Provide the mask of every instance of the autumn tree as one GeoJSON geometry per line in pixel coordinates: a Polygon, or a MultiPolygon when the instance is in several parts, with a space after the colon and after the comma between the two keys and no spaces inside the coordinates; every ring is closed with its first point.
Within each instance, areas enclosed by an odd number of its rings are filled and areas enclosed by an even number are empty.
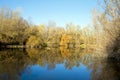
{"type": "Polygon", "coordinates": [[[100,13],[96,15],[94,19],[95,23],[94,21],[95,25],[94,23],[95,29],[96,29],[98,34],[97,37],[98,35],[97,41],[99,45],[99,43],[102,44],[101,46],[106,49],[107,53],[118,53],[119,55],[120,51],[119,53],[120,41],[120,22],[119,24],[120,18],[120,1],[118,0],[104,0],[103,3],[102,5],[101,3],[102,8],[102,12],[98,12],[100,13]],[[96,17],[96,21],[95,19],[96,17]]]}
{"type": "Polygon", "coordinates": [[[41,41],[43,46],[46,45],[50,47],[51,46],[56,46],[54,45],[58,46],[60,41],[61,36],[64,31],[64,29],[56,26],[57,25],[53,25],[47,24],[49,25],[39,25],[38,27],[39,33],[39,37],[41,41]]]}
{"type": "Polygon", "coordinates": [[[24,44],[26,41],[27,37],[26,30],[28,27],[29,26],[26,20],[21,17],[17,11],[13,11],[7,8],[4,8],[4,7],[0,9],[0,41],[1,43],[14,44],[24,44]]]}

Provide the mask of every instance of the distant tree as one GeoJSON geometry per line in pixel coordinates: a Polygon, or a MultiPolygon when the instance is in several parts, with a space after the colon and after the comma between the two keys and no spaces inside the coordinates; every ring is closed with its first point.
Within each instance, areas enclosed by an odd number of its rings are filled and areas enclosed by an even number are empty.
{"type": "Polygon", "coordinates": [[[30,36],[28,39],[27,44],[26,42],[26,46],[31,47],[31,48],[36,47],[36,48],[40,47],[40,39],[38,37],[34,36],[30,36]]]}

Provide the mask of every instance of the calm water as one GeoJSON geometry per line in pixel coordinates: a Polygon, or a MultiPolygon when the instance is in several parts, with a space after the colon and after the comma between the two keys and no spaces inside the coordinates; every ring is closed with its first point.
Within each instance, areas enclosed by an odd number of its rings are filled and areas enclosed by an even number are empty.
{"type": "Polygon", "coordinates": [[[19,49],[14,49],[0,50],[0,80],[120,80],[120,62],[106,59],[106,58],[99,57],[99,55],[94,53],[90,50],[76,49],[66,49],[62,48],[58,49],[53,48],[51,49],[44,50],[36,49],[25,49],[27,50],[19,49]]]}

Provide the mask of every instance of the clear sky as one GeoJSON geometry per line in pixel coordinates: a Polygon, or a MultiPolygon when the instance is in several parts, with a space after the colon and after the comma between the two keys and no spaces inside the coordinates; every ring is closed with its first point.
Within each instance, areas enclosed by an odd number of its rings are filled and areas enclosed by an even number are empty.
{"type": "Polygon", "coordinates": [[[34,24],[46,24],[50,21],[54,21],[56,22],[58,26],[65,26],[66,23],[70,23],[71,22],[77,25],[86,26],[84,25],[91,24],[92,16],[92,12],[93,8],[97,7],[98,5],[96,0],[0,0],[0,7],[5,6],[14,10],[19,9],[21,9],[21,14],[24,18],[28,20],[29,19],[31,19],[34,24]]]}

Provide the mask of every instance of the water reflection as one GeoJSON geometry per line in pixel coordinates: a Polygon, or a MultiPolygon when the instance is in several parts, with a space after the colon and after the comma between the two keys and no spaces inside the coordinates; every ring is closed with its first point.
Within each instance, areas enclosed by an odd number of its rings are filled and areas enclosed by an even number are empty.
{"type": "Polygon", "coordinates": [[[0,80],[119,80],[120,78],[120,63],[115,61],[111,61],[107,59],[98,57],[100,55],[93,53],[93,51],[89,49],[67,49],[60,47],[62,48],[41,49],[43,50],[37,49],[25,49],[27,50],[21,49],[13,49],[1,50],[0,53],[0,80]]]}
{"type": "Polygon", "coordinates": [[[81,67],[74,67],[73,70],[69,70],[65,69],[63,64],[57,64],[55,69],[53,70],[47,70],[47,67],[42,67],[38,65],[30,66],[28,66],[25,70],[25,72],[21,75],[22,79],[23,80],[79,80],[77,79],[88,80],[90,77],[90,71],[86,69],[86,67],[85,66],[81,64],[81,67]]]}

